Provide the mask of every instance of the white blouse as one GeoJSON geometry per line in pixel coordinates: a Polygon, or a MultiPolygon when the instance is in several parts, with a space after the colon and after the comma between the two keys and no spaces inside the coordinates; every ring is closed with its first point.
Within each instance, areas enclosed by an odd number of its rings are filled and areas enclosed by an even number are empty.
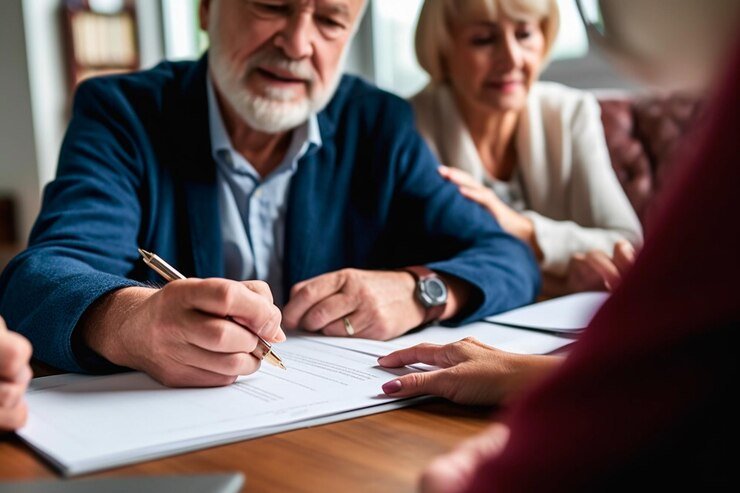
{"type": "Polygon", "coordinates": [[[505,181],[497,179],[489,175],[488,170],[484,170],[483,184],[487,187],[493,190],[496,196],[510,208],[518,212],[522,212],[526,210],[527,206],[524,191],[519,174],[515,168],[509,180],[505,181]]]}
{"type": "MultiPolygon", "coordinates": [[[[521,114],[516,131],[517,170],[525,204],[524,214],[533,221],[537,242],[543,254],[541,265],[543,271],[558,275],[564,274],[571,256],[575,253],[598,249],[611,253],[616,242],[624,238],[637,247],[642,241],[641,225],[612,168],[601,122],[599,105],[591,94],[553,83],[539,82],[532,85],[525,110],[521,114]]],[[[487,174],[470,135],[457,108],[450,88],[445,85],[430,84],[410,101],[415,111],[418,130],[442,163],[468,172],[481,183],[485,183],[487,174]]]]}

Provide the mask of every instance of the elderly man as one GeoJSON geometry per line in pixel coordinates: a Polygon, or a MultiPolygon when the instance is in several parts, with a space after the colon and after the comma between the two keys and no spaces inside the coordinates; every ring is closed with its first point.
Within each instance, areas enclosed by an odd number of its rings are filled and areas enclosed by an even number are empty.
{"type": "Polygon", "coordinates": [[[284,310],[284,327],[386,340],[434,319],[461,323],[532,301],[538,286],[537,268],[528,247],[503,232],[485,211],[465,199],[436,173],[437,163],[414,130],[412,112],[404,102],[357,79],[341,75],[344,57],[365,5],[362,0],[202,0],[199,17],[211,40],[210,53],[197,63],[163,63],[150,71],[87,81],[77,91],[73,116],[61,152],[57,179],[48,187],[29,247],[10,264],[0,283],[0,310],[16,328],[31,339],[41,360],[71,371],[111,371],[118,366],[143,370],[167,385],[224,385],[257,369],[260,361],[250,354],[257,344],[256,333],[271,343],[284,339],[271,293],[284,310]],[[151,284],[160,280],[137,259],[137,247],[154,251],[191,277],[155,290],[151,284]]]}

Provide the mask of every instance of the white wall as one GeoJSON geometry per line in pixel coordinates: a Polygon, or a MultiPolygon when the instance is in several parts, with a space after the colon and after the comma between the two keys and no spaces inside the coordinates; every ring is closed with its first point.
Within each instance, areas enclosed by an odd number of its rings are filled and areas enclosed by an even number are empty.
{"type": "Polygon", "coordinates": [[[12,194],[16,199],[17,211],[18,233],[24,241],[38,210],[39,196],[37,158],[31,109],[31,95],[27,59],[22,5],[20,0],[1,0],[0,5],[0,192],[12,194]]]}
{"type": "Polygon", "coordinates": [[[54,177],[59,148],[64,132],[67,110],[67,75],[63,60],[63,39],[61,31],[61,16],[59,8],[59,0],[23,0],[23,8],[30,81],[34,135],[37,158],[38,179],[37,188],[41,188],[54,177]]]}
{"type": "Polygon", "coordinates": [[[363,17],[350,47],[346,62],[345,71],[362,77],[369,81],[375,80],[375,67],[373,59],[373,21],[371,8],[368,8],[363,17]]]}
{"type": "Polygon", "coordinates": [[[644,87],[618,73],[603,57],[597,50],[591,49],[585,56],[571,59],[557,60],[549,65],[541,77],[544,80],[559,82],[568,86],[586,90],[595,89],[614,89],[630,91],[643,91],[644,87]]]}

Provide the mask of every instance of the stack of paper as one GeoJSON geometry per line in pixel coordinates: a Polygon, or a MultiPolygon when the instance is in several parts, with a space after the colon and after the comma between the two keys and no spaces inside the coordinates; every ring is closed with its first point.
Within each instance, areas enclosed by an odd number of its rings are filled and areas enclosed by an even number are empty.
{"type": "Polygon", "coordinates": [[[527,306],[484,319],[492,323],[517,328],[538,330],[563,334],[579,333],[587,327],[593,317],[610,295],[604,292],[585,292],[570,295],[527,306]]]}

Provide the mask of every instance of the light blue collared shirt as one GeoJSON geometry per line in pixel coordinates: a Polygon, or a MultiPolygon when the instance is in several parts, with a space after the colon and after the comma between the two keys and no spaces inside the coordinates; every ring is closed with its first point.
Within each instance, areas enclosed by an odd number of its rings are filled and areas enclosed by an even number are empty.
{"type": "Polygon", "coordinates": [[[307,122],[293,130],[288,150],[278,167],[263,179],[250,163],[235,150],[226,131],[212,82],[209,76],[207,83],[209,115],[209,126],[213,159],[217,164],[217,181],[225,273],[226,278],[241,280],[256,279],[266,281],[271,288],[276,304],[283,305],[283,268],[285,225],[288,193],[291,181],[300,160],[312,146],[321,147],[322,141],[316,116],[311,114],[307,122]]]}

